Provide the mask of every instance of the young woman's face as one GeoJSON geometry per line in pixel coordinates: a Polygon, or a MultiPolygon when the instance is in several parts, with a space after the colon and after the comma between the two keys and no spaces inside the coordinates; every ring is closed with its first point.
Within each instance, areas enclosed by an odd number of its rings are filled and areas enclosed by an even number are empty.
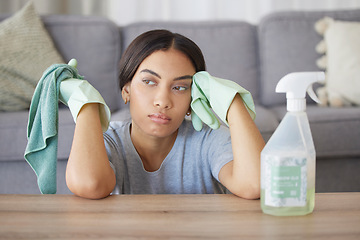
{"type": "Polygon", "coordinates": [[[130,110],[132,118],[132,134],[137,133],[155,137],[167,137],[175,134],[184,119],[186,113],[190,110],[192,77],[195,73],[195,69],[192,63],[188,57],[180,51],[174,49],[170,49],[165,51],[160,50],[153,53],[142,62],[134,76],[131,82],[124,86],[125,94],[130,103],[130,110]]]}

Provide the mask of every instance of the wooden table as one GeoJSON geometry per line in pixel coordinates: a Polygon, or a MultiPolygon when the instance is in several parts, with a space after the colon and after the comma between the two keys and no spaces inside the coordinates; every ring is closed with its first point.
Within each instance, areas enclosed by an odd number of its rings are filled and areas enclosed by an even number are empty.
{"type": "Polygon", "coordinates": [[[246,200],[230,195],[119,195],[100,200],[89,200],[69,195],[0,195],[0,239],[115,239],[124,238],[169,239],[197,238],[210,239],[335,239],[360,239],[360,193],[330,193],[326,194],[316,194],[316,204],[314,212],[309,215],[297,217],[277,217],[266,215],[261,212],[259,200],[246,200]]]}

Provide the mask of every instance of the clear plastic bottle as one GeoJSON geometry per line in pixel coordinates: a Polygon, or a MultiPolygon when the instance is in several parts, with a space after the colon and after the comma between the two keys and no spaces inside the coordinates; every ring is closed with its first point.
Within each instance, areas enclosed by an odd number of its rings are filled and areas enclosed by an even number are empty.
{"type": "Polygon", "coordinates": [[[315,179],[316,155],[311,132],[306,112],[306,103],[305,96],[307,91],[312,98],[316,101],[318,100],[311,87],[312,83],[322,81],[325,77],[323,72],[301,72],[288,74],[280,80],[275,91],[287,93],[287,109],[288,111],[276,130],[269,140],[261,153],[261,208],[264,213],[279,216],[288,216],[303,215],[311,213],[314,209],[315,195],[315,179]]]}

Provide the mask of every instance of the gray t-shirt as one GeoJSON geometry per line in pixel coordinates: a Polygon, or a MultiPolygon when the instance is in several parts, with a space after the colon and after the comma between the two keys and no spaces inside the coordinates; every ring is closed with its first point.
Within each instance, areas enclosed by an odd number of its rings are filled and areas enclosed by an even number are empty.
{"type": "Polygon", "coordinates": [[[108,156],[112,166],[116,174],[116,186],[112,194],[194,194],[217,193],[225,193],[225,187],[219,183],[218,176],[220,169],[227,163],[233,159],[230,134],[229,129],[223,126],[215,131],[205,125],[202,130],[198,132],[194,130],[191,121],[184,120],[179,129],[177,137],[173,147],[161,165],[159,169],[153,172],[149,172],[144,169],[142,162],[130,138],[130,126],[131,122],[111,122],[108,130],[104,134],[105,144],[108,156]]]}

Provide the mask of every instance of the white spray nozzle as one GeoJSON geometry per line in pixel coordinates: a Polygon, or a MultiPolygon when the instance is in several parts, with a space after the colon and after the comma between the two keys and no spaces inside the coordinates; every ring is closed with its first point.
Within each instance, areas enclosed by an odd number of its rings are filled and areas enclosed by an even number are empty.
{"type": "Polygon", "coordinates": [[[315,101],[319,103],[321,101],[317,97],[312,88],[312,84],[316,82],[323,83],[325,82],[325,76],[324,72],[295,72],[286,75],[279,81],[276,87],[276,92],[282,92],[286,93],[287,103],[287,107],[288,111],[304,111],[306,108],[306,100],[305,102],[306,92],[307,92],[311,98],[315,101]]]}

